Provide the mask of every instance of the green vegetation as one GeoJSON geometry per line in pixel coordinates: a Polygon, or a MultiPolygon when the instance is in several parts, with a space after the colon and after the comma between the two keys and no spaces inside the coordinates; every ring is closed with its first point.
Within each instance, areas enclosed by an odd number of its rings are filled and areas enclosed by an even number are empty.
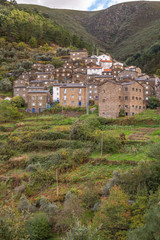
{"type": "MultiPolygon", "coordinates": [[[[25,112],[22,119],[16,118],[11,121],[9,118],[3,121],[0,127],[0,200],[1,207],[0,214],[0,232],[3,237],[10,240],[17,239],[49,239],[84,239],[88,240],[93,239],[116,239],[124,240],[131,239],[141,239],[141,235],[145,232],[146,238],[151,236],[155,228],[159,214],[160,190],[159,192],[160,176],[159,172],[160,132],[159,123],[160,117],[155,110],[148,109],[143,113],[130,118],[104,119],[95,114],[85,115],[78,117],[68,117],[64,115],[58,115],[47,112],[39,115],[27,116],[25,112]],[[149,220],[149,215],[152,220],[152,226],[149,220]]],[[[1,105],[6,104],[7,108],[16,109],[15,104],[22,103],[18,100],[12,102],[3,101],[1,105]]],[[[1,114],[6,111],[2,109],[1,114]]]]}

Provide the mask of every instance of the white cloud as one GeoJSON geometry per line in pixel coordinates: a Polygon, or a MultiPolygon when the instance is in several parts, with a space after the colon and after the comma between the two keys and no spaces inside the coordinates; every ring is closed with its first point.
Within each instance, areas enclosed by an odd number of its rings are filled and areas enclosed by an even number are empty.
{"type": "Polygon", "coordinates": [[[52,8],[69,9],[83,10],[87,10],[90,6],[96,2],[96,0],[17,0],[18,3],[33,4],[45,6],[52,8]]]}
{"type": "Polygon", "coordinates": [[[93,11],[97,11],[101,10],[105,8],[105,5],[104,4],[100,4],[95,8],[91,10],[93,11]]]}

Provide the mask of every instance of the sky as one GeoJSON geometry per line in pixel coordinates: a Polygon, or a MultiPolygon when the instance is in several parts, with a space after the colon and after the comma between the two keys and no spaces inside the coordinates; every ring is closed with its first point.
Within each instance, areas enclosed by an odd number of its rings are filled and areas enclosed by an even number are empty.
{"type": "MultiPolygon", "coordinates": [[[[121,2],[126,2],[131,1],[129,0],[17,0],[18,3],[34,4],[39,5],[46,6],[52,8],[68,9],[81,10],[87,10],[92,11],[101,10],[121,2]]],[[[156,1],[154,0],[149,0],[152,1],[156,1]]],[[[132,1],[134,1],[134,0],[130,0],[132,1]]],[[[156,0],[158,1],[160,0],[156,0]]]]}

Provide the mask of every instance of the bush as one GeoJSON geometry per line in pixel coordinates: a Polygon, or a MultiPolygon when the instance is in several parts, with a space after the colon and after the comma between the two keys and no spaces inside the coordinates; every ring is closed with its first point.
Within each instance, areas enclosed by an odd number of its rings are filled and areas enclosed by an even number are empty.
{"type": "Polygon", "coordinates": [[[11,100],[11,104],[16,107],[19,108],[24,107],[25,103],[25,100],[20,96],[15,96],[17,97],[13,97],[11,100]]]}
{"type": "Polygon", "coordinates": [[[160,238],[160,207],[158,206],[154,206],[156,207],[151,208],[148,212],[145,217],[145,222],[144,226],[143,226],[139,228],[129,232],[128,235],[128,240],[143,240],[141,239],[150,240],[159,240],[160,238]]]}
{"type": "Polygon", "coordinates": [[[93,208],[95,204],[99,201],[99,197],[97,189],[95,187],[91,181],[89,184],[88,182],[88,184],[84,190],[82,194],[82,201],[84,204],[86,208],[93,208]]]}
{"type": "Polygon", "coordinates": [[[34,217],[30,219],[27,223],[27,224],[26,228],[31,240],[43,240],[47,239],[51,237],[51,226],[50,226],[48,218],[46,214],[44,213],[39,213],[35,215],[34,216],[34,217]]]}
{"type": "Polygon", "coordinates": [[[11,81],[7,78],[3,78],[5,79],[0,80],[0,90],[5,91],[10,91],[12,89],[12,85],[11,81]]]}
{"type": "Polygon", "coordinates": [[[149,97],[147,107],[153,109],[157,109],[155,108],[159,107],[159,99],[154,96],[153,97],[149,97]]]}

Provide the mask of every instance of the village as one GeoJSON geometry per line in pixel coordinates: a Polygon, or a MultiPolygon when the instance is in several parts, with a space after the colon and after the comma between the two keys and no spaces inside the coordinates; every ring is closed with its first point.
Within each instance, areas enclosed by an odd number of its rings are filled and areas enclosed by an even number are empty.
{"type": "Polygon", "coordinates": [[[146,108],[149,97],[155,96],[160,99],[160,79],[156,76],[149,76],[142,72],[140,68],[133,66],[124,67],[124,64],[115,60],[108,54],[88,56],[87,50],[71,50],[69,58],[65,62],[61,68],[55,68],[52,64],[34,63],[30,72],[25,72],[14,82],[13,89],[13,96],[20,96],[24,99],[27,106],[26,112],[35,113],[39,113],[46,109],[48,109],[56,103],[58,103],[62,106],[79,107],[88,107],[91,103],[98,106],[99,112],[99,116],[107,118],[116,118],[120,116],[120,112],[124,112],[124,116],[133,116],[145,110],[146,108]]]}

